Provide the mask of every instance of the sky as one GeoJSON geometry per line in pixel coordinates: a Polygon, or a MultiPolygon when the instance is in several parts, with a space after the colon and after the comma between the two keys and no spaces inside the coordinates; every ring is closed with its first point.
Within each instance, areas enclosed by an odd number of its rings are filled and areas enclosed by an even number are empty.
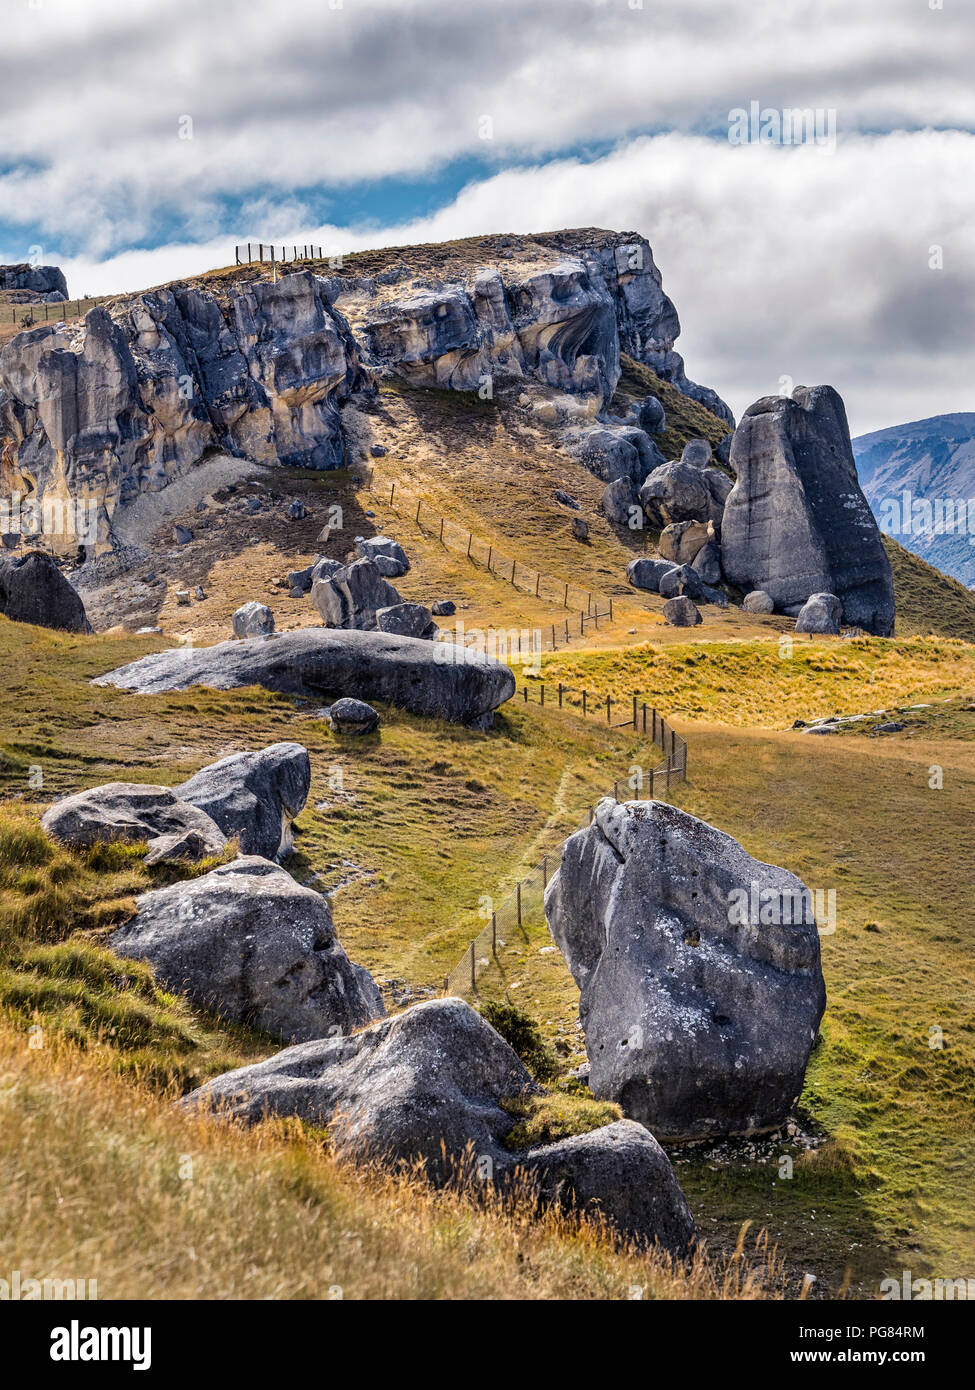
{"type": "Polygon", "coordinates": [[[0,261],[62,264],[73,296],[136,290],[232,262],[235,242],[319,243],[333,253],[479,234],[596,226],[645,234],[680,315],[688,376],[717,390],[738,416],[754,400],[794,383],[830,382],[844,395],[854,435],[939,413],[975,410],[975,82],[975,0],[352,0],[222,0],[219,5],[192,0],[0,0],[0,261]],[[790,139],[779,127],[784,109],[808,109],[819,121],[790,139]]]}

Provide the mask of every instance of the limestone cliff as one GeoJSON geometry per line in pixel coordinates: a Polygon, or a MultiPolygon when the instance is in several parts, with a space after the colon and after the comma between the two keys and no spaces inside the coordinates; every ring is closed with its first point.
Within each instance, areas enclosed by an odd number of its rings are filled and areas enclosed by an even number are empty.
{"type": "MultiPolygon", "coordinates": [[[[380,376],[392,374],[415,385],[469,391],[510,379],[580,399],[592,419],[607,407],[619,379],[621,351],[647,364],[682,390],[731,419],[714,393],[688,382],[673,347],[680,325],[646,241],[633,234],[586,230],[529,237],[499,237],[363,254],[336,266],[284,266],[272,282],[269,266],[250,266],[114,301],[91,310],[80,327],[46,326],[16,335],[0,353],[0,431],[4,487],[31,501],[39,515],[48,502],[83,504],[97,515],[98,546],[110,544],[113,512],[142,491],[159,490],[215,448],[260,462],[325,469],[341,466],[348,456],[340,407],[380,376]]],[[[50,536],[56,548],[71,545],[71,536],[50,536]]]]}

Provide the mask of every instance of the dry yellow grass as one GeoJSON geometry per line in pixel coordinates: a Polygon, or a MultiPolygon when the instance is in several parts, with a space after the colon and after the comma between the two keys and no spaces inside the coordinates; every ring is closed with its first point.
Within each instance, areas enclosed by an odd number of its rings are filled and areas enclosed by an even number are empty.
{"type": "Polygon", "coordinates": [[[348,1299],[495,1299],[754,1298],[792,1295],[775,1254],[761,1235],[717,1267],[701,1257],[685,1270],[664,1257],[618,1248],[598,1226],[549,1212],[539,1217],[527,1202],[431,1190],[418,1175],[400,1176],[339,1165],[319,1137],[293,1124],[270,1123],[248,1131],[179,1112],[170,1103],[112,1074],[102,1057],[53,1043],[32,1051],[26,1034],[0,1019],[0,1266],[26,1277],[96,1279],[99,1299],[343,1298],[348,1299]]]}

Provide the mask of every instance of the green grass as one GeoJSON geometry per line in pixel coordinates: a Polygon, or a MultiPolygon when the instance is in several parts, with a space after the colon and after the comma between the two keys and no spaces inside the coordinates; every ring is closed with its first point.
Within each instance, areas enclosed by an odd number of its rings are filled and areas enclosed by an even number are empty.
{"type": "Polygon", "coordinates": [[[704,438],[715,448],[730,431],[729,425],[714,415],[705,407],[662,379],[648,367],[625,354],[621,354],[621,374],[610,409],[641,401],[649,394],[656,396],[664,407],[666,414],[666,429],[653,440],[667,459],[679,458],[686,443],[692,438],[704,438]]]}
{"type": "Polygon", "coordinates": [[[788,727],[795,720],[856,713],[912,703],[933,695],[967,694],[975,690],[975,647],[947,638],[880,639],[874,638],[806,640],[783,635],[780,639],[649,645],[608,652],[563,652],[542,658],[542,678],[548,685],[565,684],[625,703],[637,694],[671,717],[749,727],[788,727]]]}

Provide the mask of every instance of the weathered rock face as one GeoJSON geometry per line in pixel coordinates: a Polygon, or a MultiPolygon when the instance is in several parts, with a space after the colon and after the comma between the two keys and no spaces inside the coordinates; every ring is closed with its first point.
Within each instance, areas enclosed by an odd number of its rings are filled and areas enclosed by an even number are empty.
{"type": "Polygon", "coordinates": [[[561,436],[561,443],[573,457],[596,476],[605,480],[630,479],[637,487],[655,469],[666,462],[656,445],[643,430],[632,426],[596,425],[567,429],[561,436]]]}
{"type": "Polygon", "coordinates": [[[760,589],[770,594],[778,610],[802,604],[814,593],[829,592],[840,597],[846,621],[876,635],[891,635],[895,618],[892,575],[879,530],[858,483],[844,406],[839,394],[828,385],[813,388],[797,387],[791,397],[764,397],[749,408],[735,434],[730,458],[738,480],[727,499],[722,522],[721,541],[724,570],[731,582],[746,590],[760,589]]]}
{"type": "Polygon", "coordinates": [[[378,989],[366,969],[352,964],[336,936],[327,899],[297,884],[282,868],[259,856],[244,856],[194,879],[141,895],[136,901],[137,915],[110,936],[107,944],[119,955],[149,961],[159,979],[174,991],[187,994],[194,1002],[238,1023],[264,1029],[290,1042],[346,1033],[384,1014],[378,989]]]}
{"type": "Polygon", "coordinates": [[[694,1235],[693,1221],[666,1156],[647,1131],[627,1121],[514,1155],[503,1146],[513,1121],[500,1102],[540,1090],[510,1046],[465,1001],[448,999],[424,1002],[350,1037],[329,1039],[289,1048],[264,1062],[216,1077],[184,1100],[186,1108],[215,1108],[250,1123],[267,1114],[298,1117],[328,1129],[338,1153],[347,1159],[379,1159],[391,1164],[423,1162],[428,1178],[440,1185],[459,1172],[477,1171],[502,1186],[520,1169],[534,1183],[541,1201],[557,1201],[580,1211],[598,1211],[621,1232],[684,1256],[694,1235]]]}
{"type": "Polygon", "coordinates": [[[146,693],[187,689],[196,683],[220,690],[255,684],[274,690],[313,698],[346,696],[386,701],[415,713],[480,727],[489,727],[495,709],[515,694],[515,679],[508,667],[475,649],[380,633],[305,628],[264,639],[225,642],[209,648],[179,648],[151,655],[109,673],[93,682],[146,693]]]}
{"type": "Polygon", "coordinates": [[[83,601],[50,556],[40,551],[33,551],[16,558],[0,555],[0,612],[9,619],[72,632],[91,632],[83,601]]]}
{"type": "Polygon", "coordinates": [[[283,858],[293,848],[292,823],[306,802],[310,785],[310,760],[306,749],[298,743],[281,742],[256,751],[233,754],[203,768],[187,781],[174,789],[178,797],[205,812],[229,839],[238,835],[241,853],[271,859],[283,858]]]}
{"type": "Polygon", "coordinates": [[[256,460],[317,468],[339,466],[346,449],[337,407],[365,380],[347,323],[328,303],[322,281],[306,273],[234,288],[223,300],[201,290],[178,288],[143,294],[114,318],[101,305],[88,312],[82,332],[71,335],[46,326],[17,335],[0,351],[0,433],[15,453],[11,486],[40,503],[71,499],[97,507],[99,543],[107,542],[114,509],[143,491],[158,490],[198,461],[206,449],[215,447],[256,460]]]}
{"type": "Polygon", "coordinates": [[[375,630],[377,626],[377,611],[403,603],[400,594],[383,576],[376,562],[368,558],[361,558],[350,565],[316,577],[311,588],[311,601],[320,614],[326,627],[348,629],[375,630]]]}
{"type": "Polygon", "coordinates": [[[663,802],[599,803],[593,824],[565,842],[560,868],[545,893],[548,924],[581,990],[580,1017],[585,1033],[593,1095],[615,1101],[659,1138],[676,1139],[755,1132],[780,1126],[797,1098],[825,1004],[818,935],[806,889],[791,873],[752,859],[730,836],[663,802]]]}
{"type": "Polygon", "coordinates": [[[673,566],[659,578],[658,591],[666,599],[672,599],[684,595],[698,601],[705,599],[705,586],[698,573],[690,565],[685,564],[678,566],[673,566]]]}
{"type": "Polygon", "coordinates": [[[58,266],[33,266],[27,262],[15,265],[0,265],[0,290],[7,291],[21,290],[30,292],[31,299],[50,302],[66,301],[68,297],[66,277],[58,266]]]}
{"type": "Polygon", "coordinates": [[[43,829],[60,843],[78,849],[101,843],[148,841],[148,857],[153,863],[162,858],[202,858],[220,853],[226,846],[226,837],[216,822],[204,811],[184,800],[169,787],[145,784],[110,783],[73,794],[54,803],[40,819],[43,829]]]}
{"type": "Polygon", "coordinates": [[[676,565],[691,564],[704,546],[713,535],[713,529],[709,529],[707,524],[697,521],[687,521],[672,524],[662,529],[657,547],[662,558],[673,561],[676,565]]]}
{"type": "Polygon", "coordinates": [[[843,606],[838,597],[830,593],[817,593],[810,596],[802,607],[797,617],[795,632],[832,635],[839,635],[841,622],[843,617],[843,606]]]}

